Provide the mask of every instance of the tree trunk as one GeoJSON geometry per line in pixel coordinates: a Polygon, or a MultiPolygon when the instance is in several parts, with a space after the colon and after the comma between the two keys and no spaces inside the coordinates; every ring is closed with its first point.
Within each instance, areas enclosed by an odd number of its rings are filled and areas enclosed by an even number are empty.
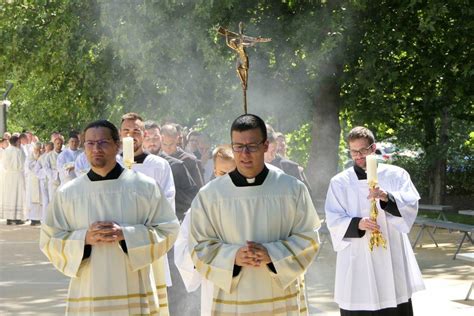
{"type": "Polygon", "coordinates": [[[312,142],[310,156],[306,173],[308,174],[311,187],[312,187],[313,199],[319,212],[322,212],[323,200],[325,199],[330,179],[337,173],[338,161],[338,151],[341,127],[339,121],[339,111],[341,103],[340,96],[340,88],[336,78],[332,77],[327,79],[321,84],[317,95],[314,99],[314,106],[312,132],[312,142]]]}
{"type": "Polygon", "coordinates": [[[448,147],[448,142],[449,116],[447,106],[443,110],[441,117],[441,121],[440,134],[438,148],[438,154],[435,159],[433,163],[433,168],[434,170],[432,180],[430,184],[430,193],[431,203],[436,204],[443,204],[446,190],[446,178],[447,156],[446,150],[448,147]]]}

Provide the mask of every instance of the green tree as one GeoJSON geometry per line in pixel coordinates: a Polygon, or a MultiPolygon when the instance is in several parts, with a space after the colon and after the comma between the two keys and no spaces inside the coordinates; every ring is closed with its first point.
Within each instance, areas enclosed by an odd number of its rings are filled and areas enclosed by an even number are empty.
{"type": "Polygon", "coordinates": [[[445,194],[448,153],[454,158],[464,151],[462,147],[473,128],[473,117],[474,113],[472,87],[472,21],[473,13],[468,1],[404,1],[400,2],[383,1],[364,5],[363,9],[355,12],[359,27],[360,41],[351,41],[347,47],[348,52],[360,51],[345,66],[343,90],[343,99],[347,109],[346,114],[359,124],[366,124],[377,132],[379,138],[395,136],[400,145],[421,147],[425,153],[422,157],[425,161],[429,201],[440,205],[445,194]]]}

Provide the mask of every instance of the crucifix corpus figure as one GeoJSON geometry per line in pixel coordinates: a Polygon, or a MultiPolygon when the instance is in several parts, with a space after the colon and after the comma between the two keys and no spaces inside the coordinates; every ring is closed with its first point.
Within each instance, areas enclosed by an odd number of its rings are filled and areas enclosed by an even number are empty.
{"type": "Polygon", "coordinates": [[[226,37],[226,44],[232,49],[237,52],[238,56],[237,63],[236,67],[237,73],[240,79],[242,87],[244,99],[244,111],[247,115],[247,100],[246,93],[248,85],[248,81],[249,59],[245,48],[253,46],[257,43],[262,42],[270,42],[271,38],[254,37],[248,36],[243,34],[243,24],[241,21],[239,24],[239,33],[232,32],[220,26],[217,33],[226,37]]]}

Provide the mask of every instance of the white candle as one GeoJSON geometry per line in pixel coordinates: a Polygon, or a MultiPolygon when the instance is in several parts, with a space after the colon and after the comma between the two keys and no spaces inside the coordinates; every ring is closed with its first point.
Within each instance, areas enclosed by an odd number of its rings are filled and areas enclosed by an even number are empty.
{"type": "Polygon", "coordinates": [[[134,147],[133,138],[131,137],[124,137],[122,138],[123,156],[123,160],[125,164],[129,164],[131,165],[134,161],[134,147]]]}
{"type": "Polygon", "coordinates": [[[374,155],[369,155],[367,156],[366,157],[366,161],[367,181],[370,182],[377,182],[377,163],[376,156],[374,155]]]}

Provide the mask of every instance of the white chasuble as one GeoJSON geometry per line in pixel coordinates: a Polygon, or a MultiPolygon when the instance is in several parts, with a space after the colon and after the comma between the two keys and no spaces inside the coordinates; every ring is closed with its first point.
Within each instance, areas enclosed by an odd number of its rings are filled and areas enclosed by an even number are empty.
{"type": "Polygon", "coordinates": [[[212,314],[213,284],[208,280],[202,277],[194,266],[188,244],[189,244],[190,218],[190,211],[187,211],[183,219],[177,239],[174,245],[174,262],[184,283],[185,287],[188,292],[193,292],[200,288],[201,288],[201,316],[209,316],[212,314]]]}
{"type": "Polygon", "coordinates": [[[213,284],[212,315],[308,315],[303,276],[315,256],[319,246],[318,231],[320,222],[307,190],[303,183],[290,176],[270,170],[262,185],[255,186],[235,187],[229,175],[215,179],[202,188],[191,205],[191,232],[189,246],[194,264],[201,275],[213,284]],[[247,240],[262,243],[267,249],[276,272],[266,265],[259,267],[242,267],[238,275],[233,276],[235,256],[239,248],[246,245],[247,240]]]}
{"type": "Polygon", "coordinates": [[[377,200],[378,214],[377,221],[381,232],[386,241],[387,250],[382,247],[374,247],[373,252],[369,250],[370,231],[366,231],[362,238],[344,238],[352,218],[357,217],[370,217],[370,202],[367,198],[369,191],[367,180],[359,180],[353,168],[349,168],[332,178],[327,195],[325,207],[327,223],[337,255],[335,289],[335,300],[343,310],[378,310],[396,306],[409,300],[414,292],[424,289],[421,273],[418,266],[407,235],[412,227],[417,214],[419,195],[406,171],[396,166],[379,164],[377,171],[379,187],[392,194],[396,202],[401,217],[385,212],[377,200]]]}
{"type": "Polygon", "coordinates": [[[21,149],[11,145],[4,150],[2,154],[2,162],[3,170],[0,170],[0,218],[6,219],[21,220],[26,219],[24,212],[26,201],[25,171],[25,157],[24,153],[21,149]]]}
{"type": "Polygon", "coordinates": [[[136,314],[145,315],[160,315],[160,298],[156,289],[151,264],[164,255],[172,246],[178,233],[179,225],[173,210],[154,181],[134,171],[124,170],[117,180],[91,181],[84,175],[69,182],[59,189],[48,210],[46,221],[41,227],[40,248],[58,270],[71,278],[67,302],[67,313],[71,315],[97,314],[104,315],[127,315],[136,314]],[[86,230],[94,221],[115,221],[121,225],[127,249],[127,254],[118,243],[96,245],[92,247],[90,257],[83,260],[86,230]]]}

